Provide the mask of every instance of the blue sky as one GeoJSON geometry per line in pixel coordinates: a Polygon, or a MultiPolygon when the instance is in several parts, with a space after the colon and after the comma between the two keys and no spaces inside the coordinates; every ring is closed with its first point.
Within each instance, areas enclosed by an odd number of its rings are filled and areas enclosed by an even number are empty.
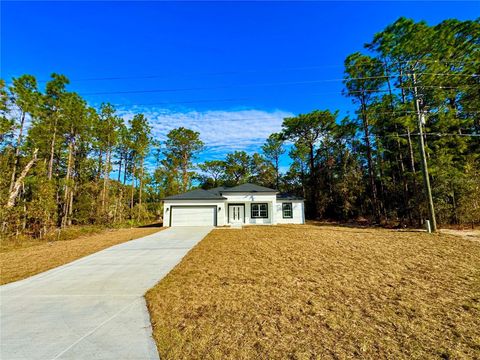
{"type": "Polygon", "coordinates": [[[344,58],[351,53],[363,50],[363,44],[370,41],[374,35],[399,17],[404,16],[434,24],[448,18],[473,19],[480,14],[479,2],[253,2],[96,2],[1,2],[1,76],[7,80],[27,72],[45,81],[52,72],[63,73],[72,80],[69,89],[83,95],[91,105],[99,105],[102,101],[114,103],[126,119],[138,112],[144,112],[150,120],[157,138],[162,139],[170,128],[184,125],[199,131],[208,148],[199,160],[222,157],[227,151],[238,150],[256,151],[268,134],[279,130],[283,117],[316,109],[340,109],[342,116],[352,109],[351,101],[341,95],[344,58]]]}

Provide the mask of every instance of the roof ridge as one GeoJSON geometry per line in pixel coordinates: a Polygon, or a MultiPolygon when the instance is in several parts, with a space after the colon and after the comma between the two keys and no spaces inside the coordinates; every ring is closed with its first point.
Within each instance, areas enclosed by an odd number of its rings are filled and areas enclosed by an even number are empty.
{"type": "Polygon", "coordinates": [[[244,192],[278,192],[278,190],[259,185],[251,183],[242,183],[244,184],[240,184],[233,187],[228,188],[225,192],[244,192]]]}

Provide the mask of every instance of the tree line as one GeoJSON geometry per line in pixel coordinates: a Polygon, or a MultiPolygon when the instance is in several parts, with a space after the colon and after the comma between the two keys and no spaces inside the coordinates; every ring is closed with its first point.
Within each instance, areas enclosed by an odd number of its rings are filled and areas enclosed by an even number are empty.
{"type": "Polygon", "coordinates": [[[126,123],[117,114],[112,105],[104,104],[97,110],[90,106],[76,93],[67,91],[68,79],[63,75],[53,74],[46,84],[44,92],[39,91],[37,80],[32,75],[24,75],[14,79],[8,90],[2,82],[1,155],[1,173],[7,175],[0,178],[0,191],[3,207],[1,212],[3,233],[11,234],[26,233],[40,237],[53,228],[74,224],[117,223],[129,219],[140,220],[145,217],[146,208],[143,202],[145,177],[144,163],[152,143],[151,128],[144,115],[138,114],[126,123]]]}
{"type": "Polygon", "coordinates": [[[386,222],[418,227],[427,216],[427,206],[422,178],[419,145],[419,118],[424,120],[424,140],[438,222],[443,224],[480,223],[480,21],[447,20],[433,27],[403,17],[379,32],[365,47],[365,53],[356,52],[346,57],[344,65],[344,95],[351,98],[357,110],[350,116],[340,119],[337,111],[317,110],[291,118],[284,119],[281,132],[270,135],[260,152],[252,155],[237,151],[227,155],[224,160],[208,161],[199,165],[202,174],[199,178],[200,184],[205,188],[251,181],[305,197],[308,218],[346,220],[363,218],[378,223],[386,222]],[[279,159],[287,151],[292,163],[284,174],[279,173],[279,159]]]}
{"type": "Polygon", "coordinates": [[[339,119],[339,111],[319,110],[284,119],[281,131],[270,136],[257,154],[234,150],[221,160],[210,160],[196,165],[196,156],[205,148],[199,133],[182,127],[170,131],[162,144],[152,137],[152,129],[143,113],[125,121],[111,104],[105,103],[97,109],[92,107],[78,94],[67,90],[69,81],[64,75],[54,74],[41,91],[34,75],[24,75],[13,79],[8,88],[3,80],[0,85],[0,172],[1,232],[8,235],[26,234],[39,238],[52,229],[77,224],[110,224],[150,221],[159,216],[162,197],[198,187],[229,186],[249,181],[305,197],[308,218],[346,220],[363,218],[379,223],[383,221],[417,226],[427,213],[421,176],[418,143],[418,113],[414,105],[417,100],[424,118],[425,142],[438,223],[480,223],[480,76],[480,21],[447,20],[435,26],[402,18],[381,31],[365,47],[365,51],[352,54],[345,59],[344,94],[351,99],[357,110],[352,115],[339,119]],[[285,155],[291,160],[288,171],[280,171],[280,163],[285,155]],[[151,171],[147,165],[149,154],[155,154],[155,166],[151,171]]]}

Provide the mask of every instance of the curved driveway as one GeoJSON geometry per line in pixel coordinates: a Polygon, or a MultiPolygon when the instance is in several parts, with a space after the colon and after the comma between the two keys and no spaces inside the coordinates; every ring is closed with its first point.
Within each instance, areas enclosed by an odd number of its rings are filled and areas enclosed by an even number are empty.
{"type": "Polygon", "coordinates": [[[157,349],[151,335],[151,326],[143,295],[175,266],[189,250],[211,231],[212,227],[178,227],[164,230],[146,237],[120,244],[33,277],[0,287],[0,358],[4,360],[25,359],[31,360],[64,359],[99,360],[158,359],[157,349]]]}

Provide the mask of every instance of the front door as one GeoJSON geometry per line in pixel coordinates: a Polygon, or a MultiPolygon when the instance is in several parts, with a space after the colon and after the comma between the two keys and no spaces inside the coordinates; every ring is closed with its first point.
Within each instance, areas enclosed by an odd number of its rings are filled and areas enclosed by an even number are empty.
{"type": "Polygon", "coordinates": [[[244,215],[245,217],[244,210],[244,206],[242,205],[229,205],[228,207],[229,223],[244,223],[244,215]]]}

